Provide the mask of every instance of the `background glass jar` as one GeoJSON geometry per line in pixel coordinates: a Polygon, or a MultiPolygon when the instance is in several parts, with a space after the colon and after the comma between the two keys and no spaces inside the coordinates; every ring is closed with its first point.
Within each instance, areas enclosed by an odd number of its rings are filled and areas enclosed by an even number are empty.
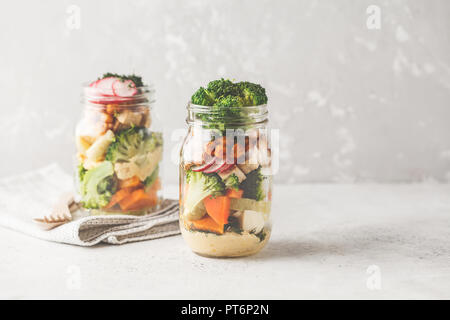
{"type": "Polygon", "coordinates": [[[271,231],[271,222],[270,218],[272,185],[271,158],[271,149],[268,137],[267,105],[229,108],[225,112],[219,108],[189,104],[187,121],[189,128],[180,153],[180,226],[184,239],[194,252],[204,256],[225,257],[233,257],[254,254],[263,248],[269,239],[271,231]]]}
{"type": "Polygon", "coordinates": [[[161,202],[161,166],[163,142],[162,130],[158,127],[158,122],[153,111],[154,101],[154,90],[146,86],[137,88],[137,94],[130,97],[105,96],[96,88],[85,86],[83,100],[84,108],[82,116],[76,128],[76,144],[77,150],[76,159],[76,187],[81,205],[93,214],[125,214],[142,215],[157,209],[161,202]]]}

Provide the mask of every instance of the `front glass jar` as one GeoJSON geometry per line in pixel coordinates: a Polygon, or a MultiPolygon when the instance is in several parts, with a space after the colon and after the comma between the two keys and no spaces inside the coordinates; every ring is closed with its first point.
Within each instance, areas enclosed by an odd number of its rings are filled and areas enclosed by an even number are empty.
{"type": "Polygon", "coordinates": [[[188,133],[184,140],[180,155],[180,228],[185,241],[195,253],[205,256],[218,257],[234,257],[255,254],[264,247],[271,235],[271,219],[270,221],[272,176],[271,167],[271,149],[268,137],[267,120],[267,105],[229,108],[226,113],[213,107],[194,105],[191,102],[188,106],[188,133]]]}
{"type": "Polygon", "coordinates": [[[123,214],[142,215],[157,209],[161,202],[161,181],[160,176],[163,145],[162,135],[153,111],[154,99],[154,90],[146,86],[134,87],[132,94],[127,93],[120,96],[105,93],[104,89],[96,87],[91,84],[84,87],[83,101],[84,107],[83,114],[76,128],[77,165],[76,176],[76,186],[81,205],[92,214],[123,214]]]}

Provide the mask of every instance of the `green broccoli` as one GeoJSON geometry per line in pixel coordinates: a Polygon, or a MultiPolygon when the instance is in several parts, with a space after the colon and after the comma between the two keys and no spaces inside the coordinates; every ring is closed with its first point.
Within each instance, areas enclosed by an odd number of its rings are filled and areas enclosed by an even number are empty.
{"type": "Polygon", "coordinates": [[[191,101],[193,104],[205,106],[212,106],[215,102],[214,95],[213,95],[205,89],[201,87],[191,96],[191,101]]]}
{"type": "Polygon", "coordinates": [[[232,189],[239,190],[239,180],[237,176],[233,172],[233,174],[226,178],[224,181],[226,187],[232,189]]]}
{"type": "Polygon", "coordinates": [[[243,123],[251,122],[251,114],[254,110],[244,108],[247,106],[254,106],[267,103],[267,97],[264,88],[258,84],[247,82],[234,83],[229,80],[227,80],[223,79],[211,81],[208,85],[206,89],[202,87],[196,91],[191,98],[191,103],[199,105],[210,106],[211,110],[207,113],[199,113],[195,116],[204,123],[204,127],[211,129],[217,129],[223,132],[227,128],[231,128],[235,125],[241,127],[243,123]]]}
{"type": "Polygon", "coordinates": [[[113,163],[106,161],[94,168],[89,170],[85,173],[81,182],[81,189],[82,203],[83,207],[90,209],[98,209],[107,205],[117,188],[117,183],[114,177],[114,172],[113,163]]]}
{"type": "Polygon", "coordinates": [[[266,104],[268,99],[265,90],[261,85],[248,82],[240,82],[236,85],[238,85],[242,93],[245,107],[246,106],[255,106],[259,105],[266,104]]]}
{"type": "Polygon", "coordinates": [[[244,106],[244,102],[242,98],[238,96],[226,96],[216,100],[215,106],[220,107],[222,108],[214,108],[219,110],[224,107],[231,108],[236,108],[244,106]]]}
{"type": "Polygon", "coordinates": [[[162,146],[162,134],[153,132],[150,135],[145,128],[135,127],[130,127],[132,128],[125,129],[116,134],[115,141],[109,145],[106,155],[106,160],[110,161],[114,163],[127,161],[134,156],[154,151],[157,147],[162,146]]]}
{"type": "Polygon", "coordinates": [[[253,199],[258,201],[263,200],[265,196],[263,188],[263,181],[264,177],[261,173],[261,166],[247,174],[246,179],[240,184],[239,188],[244,190],[243,198],[253,199]]]}
{"type": "Polygon", "coordinates": [[[241,92],[239,86],[231,81],[230,80],[226,80],[222,78],[223,79],[210,81],[207,87],[208,92],[216,99],[216,101],[221,98],[229,96],[240,96],[241,92]]]}
{"type": "Polygon", "coordinates": [[[201,172],[196,172],[189,170],[186,174],[186,183],[189,185],[188,190],[186,195],[185,193],[184,208],[184,214],[186,217],[197,216],[196,212],[196,208],[202,201],[202,200],[208,196],[216,197],[224,194],[225,186],[218,175],[214,173],[212,174],[205,174],[201,172]]]}
{"type": "Polygon", "coordinates": [[[143,183],[144,183],[144,188],[145,186],[146,191],[151,187],[158,177],[159,171],[159,166],[157,166],[149,176],[145,179],[143,183]]]}
{"type": "Polygon", "coordinates": [[[80,182],[83,181],[85,175],[87,171],[84,167],[82,163],[81,162],[78,166],[78,179],[80,182]]]}

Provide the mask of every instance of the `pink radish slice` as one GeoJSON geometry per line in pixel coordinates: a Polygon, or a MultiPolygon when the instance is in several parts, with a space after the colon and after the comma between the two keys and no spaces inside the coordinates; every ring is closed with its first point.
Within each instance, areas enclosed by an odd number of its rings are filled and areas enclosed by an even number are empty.
{"type": "Polygon", "coordinates": [[[224,161],[220,161],[215,163],[207,169],[202,172],[207,173],[212,173],[217,172],[223,168],[226,164],[224,161]]]}
{"type": "Polygon", "coordinates": [[[124,97],[130,97],[136,94],[137,90],[135,85],[133,81],[129,80],[127,80],[123,81],[118,79],[112,83],[112,87],[113,93],[115,96],[124,97]]]}
{"type": "Polygon", "coordinates": [[[95,80],[97,81],[92,81],[94,82],[90,83],[89,87],[94,87],[95,88],[99,80],[95,80]]]}
{"type": "Polygon", "coordinates": [[[113,88],[113,83],[118,80],[117,78],[113,77],[107,77],[96,82],[95,86],[100,94],[106,96],[112,96],[114,95],[113,88]]]}
{"type": "Polygon", "coordinates": [[[234,167],[234,163],[230,164],[226,164],[222,169],[220,169],[221,174],[223,172],[225,172],[229,170],[234,167]]]}
{"type": "Polygon", "coordinates": [[[216,159],[212,159],[212,160],[204,164],[198,166],[194,166],[192,169],[192,171],[197,172],[202,172],[209,168],[213,165],[215,164],[216,159]]]}

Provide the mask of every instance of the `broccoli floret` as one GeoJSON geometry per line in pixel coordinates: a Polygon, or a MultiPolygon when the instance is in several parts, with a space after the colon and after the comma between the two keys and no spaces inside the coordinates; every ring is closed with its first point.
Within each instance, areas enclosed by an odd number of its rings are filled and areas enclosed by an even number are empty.
{"type": "MultiPolygon", "coordinates": [[[[232,108],[235,107],[240,107],[244,106],[244,102],[242,98],[238,96],[228,96],[221,98],[216,102],[215,106],[222,107],[232,108]]],[[[220,108],[216,108],[214,109],[219,109],[220,111],[220,108]]]]}
{"type": "Polygon", "coordinates": [[[265,90],[261,85],[248,82],[239,82],[238,85],[242,93],[243,98],[245,107],[246,106],[255,106],[263,104],[266,104],[268,99],[265,90]]]}
{"type": "Polygon", "coordinates": [[[159,166],[157,166],[149,176],[145,179],[143,183],[144,183],[145,189],[149,189],[156,180],[158,178],[159,172],[159,166]]]}
{"type": "Polygon", "coordinates": [[[128,80],[132,80],[136,87],[140,87],[144,86],[144,84],[141,77],[134,74],[128,75],[121,75],[114,73],[106,73],[98,80],[110,77],[113,77],[118,78],[123,81],[128,80]]]}
{"type": "Polygon", "coordinates": [[[231,128],[234,125],[241,127],[246,123],[251,121],[251,114],[255,110],[248,110],[247,106],[254,106],[267,103],[267,97],[264,88],[258,84],[247,82],[234,83],[229,80],[227,80],[223,79],[211,81],[208,85],[206,89],[202,87],[195,92],[191,99],[191,103],[199,105],[210,106],[211,108],[210,112],[197,114],[196,117],[204,123],[203,126],[209,129],[217,129],[223,132],[227,127],[231,128]]]}
{"type": "Polygon", "coordinates": [[[239,180],[237,176],[233,172],[233,174],[226,178],[224,181],[226,187],[232,189],[239,190],[239,180]]]}
{"type": "Polygon", "coordinates": [[[85,173],[81,182],[81,188],[82,204],[85,208],[92,209],[98,209],[107,205],[117,188],[117,183],[114,177],[113,163],[106,161],[94,168],[89,170],[85,173]]]}
{"type": "Polygon", "coordinates": [[[245,180],[240,184],[239,188],[244,190],[243,194],[243,198],[253,199],[258,201],[263,200],[265,196],[263,188],[263,181],[264,177],[261,173],[261,167],[259,167],[252,171],[247,175],[245,180]]]}
{"type": "Polygon", "coordinates": [[[162,135],[159,133],[153,133],[149,134],[145,128],[133,127],[118,132],[114,142],[112,142],[108,148],[106,155],[106,160],[113,162],[124,162],[137,155],[144,154],[151,152],[159,146],[162,146],[162,135]]]}
{"type": "Polygon", "coordinates": [[[205,174],[201,172],[196,172],[189,170],[186,174],[186,183],[189,185],[187,194],[185,195],[184,204],[184,215],[189,217],[189,213],[193,212],[195,208],[202,200],[208,196],[216,197],[224,194],[225,189],[225,185],[217,174],[205,174]]]}
{"type": "Polygon", "coordinates": [[[214,95],[213,95],[205,89],[201,87],[191,96],[191,101],[193,104],[205,106],[212,106],[215,102],[214,95]]]}
{"type": "Polygon", "coordinates": [[[78,179],[80,182],[83,181],[85,175],[87,171],[84,167],[82,163],[81,162],[78,166],[78,179]]]}
{"type": "Polygon", "coordinates": [[[209,82],[207,89],[217,101],[219,99],[223,97],[232,96],[240,96],[241,92],[239,86],[231,81],[230,80],[226,80],[222,78],[222,79],[209,82]]]}

